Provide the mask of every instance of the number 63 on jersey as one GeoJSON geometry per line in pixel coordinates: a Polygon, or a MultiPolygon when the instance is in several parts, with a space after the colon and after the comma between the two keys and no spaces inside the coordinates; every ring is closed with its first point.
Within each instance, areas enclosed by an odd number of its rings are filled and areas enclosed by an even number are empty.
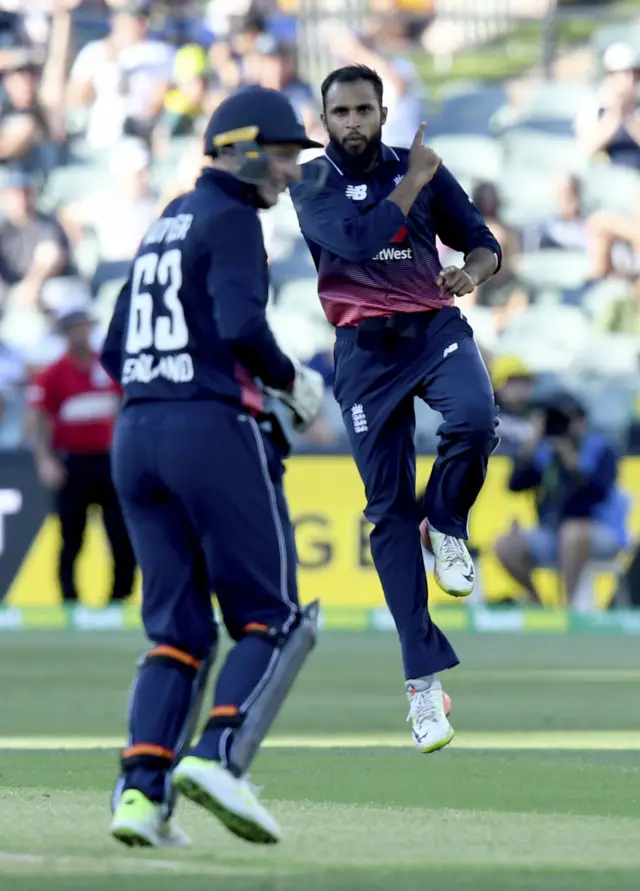
{"type": "Polygon", "coordinates": [[[135,261],[131,276],[130,308],[125,341],[126,358],[123,366],[122,384],[134,381],[147,382],[159,377],[178,383],[192,381],[194,374],[192,358],[188,352],[183,352],[189,344],[189,332],[180,298],[180,291],[182,284],[182,252],[178,249],[171,249],[164,253],[152,252],[140,255],[135,261]]]}

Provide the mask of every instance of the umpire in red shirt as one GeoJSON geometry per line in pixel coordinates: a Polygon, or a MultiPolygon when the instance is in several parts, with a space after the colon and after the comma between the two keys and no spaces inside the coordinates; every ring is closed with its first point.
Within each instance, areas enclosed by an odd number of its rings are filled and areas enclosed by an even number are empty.
{"type": "Polygon", "coordinates": [[[135,559],[111,476],[110,455],[114,423],[119,409],[121,390],[103,370],[92,344],[92,323],[87,307],[70,307],[59,312],[56,320],[66,343],[66,352],[35,379],[29,390],[30,419],[29,428],[32,437],[38,473],[43,485],[55,492],[55,508],[60,521],[61,541],[58,575],[64,602],[75,602],[79,599],[74,578],[75,563],[82,546],[89,505],[99,505],[114,561],[111,601],[120,601],[131,595],[134,579],[135,559]]]}

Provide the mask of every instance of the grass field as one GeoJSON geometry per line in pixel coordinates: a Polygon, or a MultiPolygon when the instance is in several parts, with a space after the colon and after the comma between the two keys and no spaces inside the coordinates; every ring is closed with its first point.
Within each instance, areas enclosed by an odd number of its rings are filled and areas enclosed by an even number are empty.
{"type": "Polygon", "coordinates": [[[326,633],[254,770],[254,781],[264,785],[263,799],[284,825],[283,844],[266,850],[238,841],[190,805],[180,805],[180,818],[195,842],[188,852],[129,852],[108,838],[109,797],[116,770],[128,687],[134,662],[144,643],[136,634],[22,633],[4,635],[0,643],[0,672],[3,690],[0,711],[0,887],[18,891],[173,891],[178,880],[186,891],[245,891],[377,891],[382,888],[397,891],[636,891],[640,886],[640,660],[638,639],[606,636],[560,637],[458,636],[455,641],[464,664],[446,679],[458,736],[443,753],[422,757],[410,744],[397,648],[393,634],[326,633]]]}

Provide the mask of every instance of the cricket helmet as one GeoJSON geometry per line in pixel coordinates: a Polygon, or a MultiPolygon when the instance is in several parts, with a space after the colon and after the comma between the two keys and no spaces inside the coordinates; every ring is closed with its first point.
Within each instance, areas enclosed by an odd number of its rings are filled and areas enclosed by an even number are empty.
{"type": "Polygon", "coordinates": [[[256,86],[242,89],[223,101],[210,118],[204,137],[204,154],[215,157],[224,152],[231,152],[239,156],[243,162],[236,176],[243,181],[256,185],[268,178],[269,157],[260,148],[265,145],[286,143],[297,145],[301,148],[322,148],[321,144],[309,139],[290,101],[279,91],[256,86]]]}

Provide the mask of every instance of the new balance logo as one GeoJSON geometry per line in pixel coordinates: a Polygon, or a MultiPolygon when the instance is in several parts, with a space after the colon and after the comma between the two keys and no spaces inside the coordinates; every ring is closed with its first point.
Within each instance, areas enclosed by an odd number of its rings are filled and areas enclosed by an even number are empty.
{"type": "Polygon", "coordinates": [[[456,342],[446,347],[443,353],[443,358],[445,358],[450,354],[454,352],[458,349],[458,343],[456,342]]]}
{"type": "Polygon", "coordinates": [[[403,181],[404,177],[404,175],[396,175],[398,176],[394,177],[394,182],[395,186],[397,186],[403,181]]]}
{"type": "Polygon", "coordinates": [[[357,434],[368,432],[368,427],[365,413],[362,404],[357,403],[352,406],[351,411],[354,432],[357,434]]]}
{"type": "Polygon", "coordinates": [[[372,259],[375,261],[384,261],[389,260],[393,261],[404,260],[409,260],[413,259],[412,248],[399,249],[395,248],[384,248],[377,253],[372,259]]]}
{"type": "Polygon", "coordinates": [[[367,195],[367,187],[366,183],[361,185],[348,185],[345,192],[346,197],[350,198],[355,201],[361,201],[366,199],[367,195]]]}

